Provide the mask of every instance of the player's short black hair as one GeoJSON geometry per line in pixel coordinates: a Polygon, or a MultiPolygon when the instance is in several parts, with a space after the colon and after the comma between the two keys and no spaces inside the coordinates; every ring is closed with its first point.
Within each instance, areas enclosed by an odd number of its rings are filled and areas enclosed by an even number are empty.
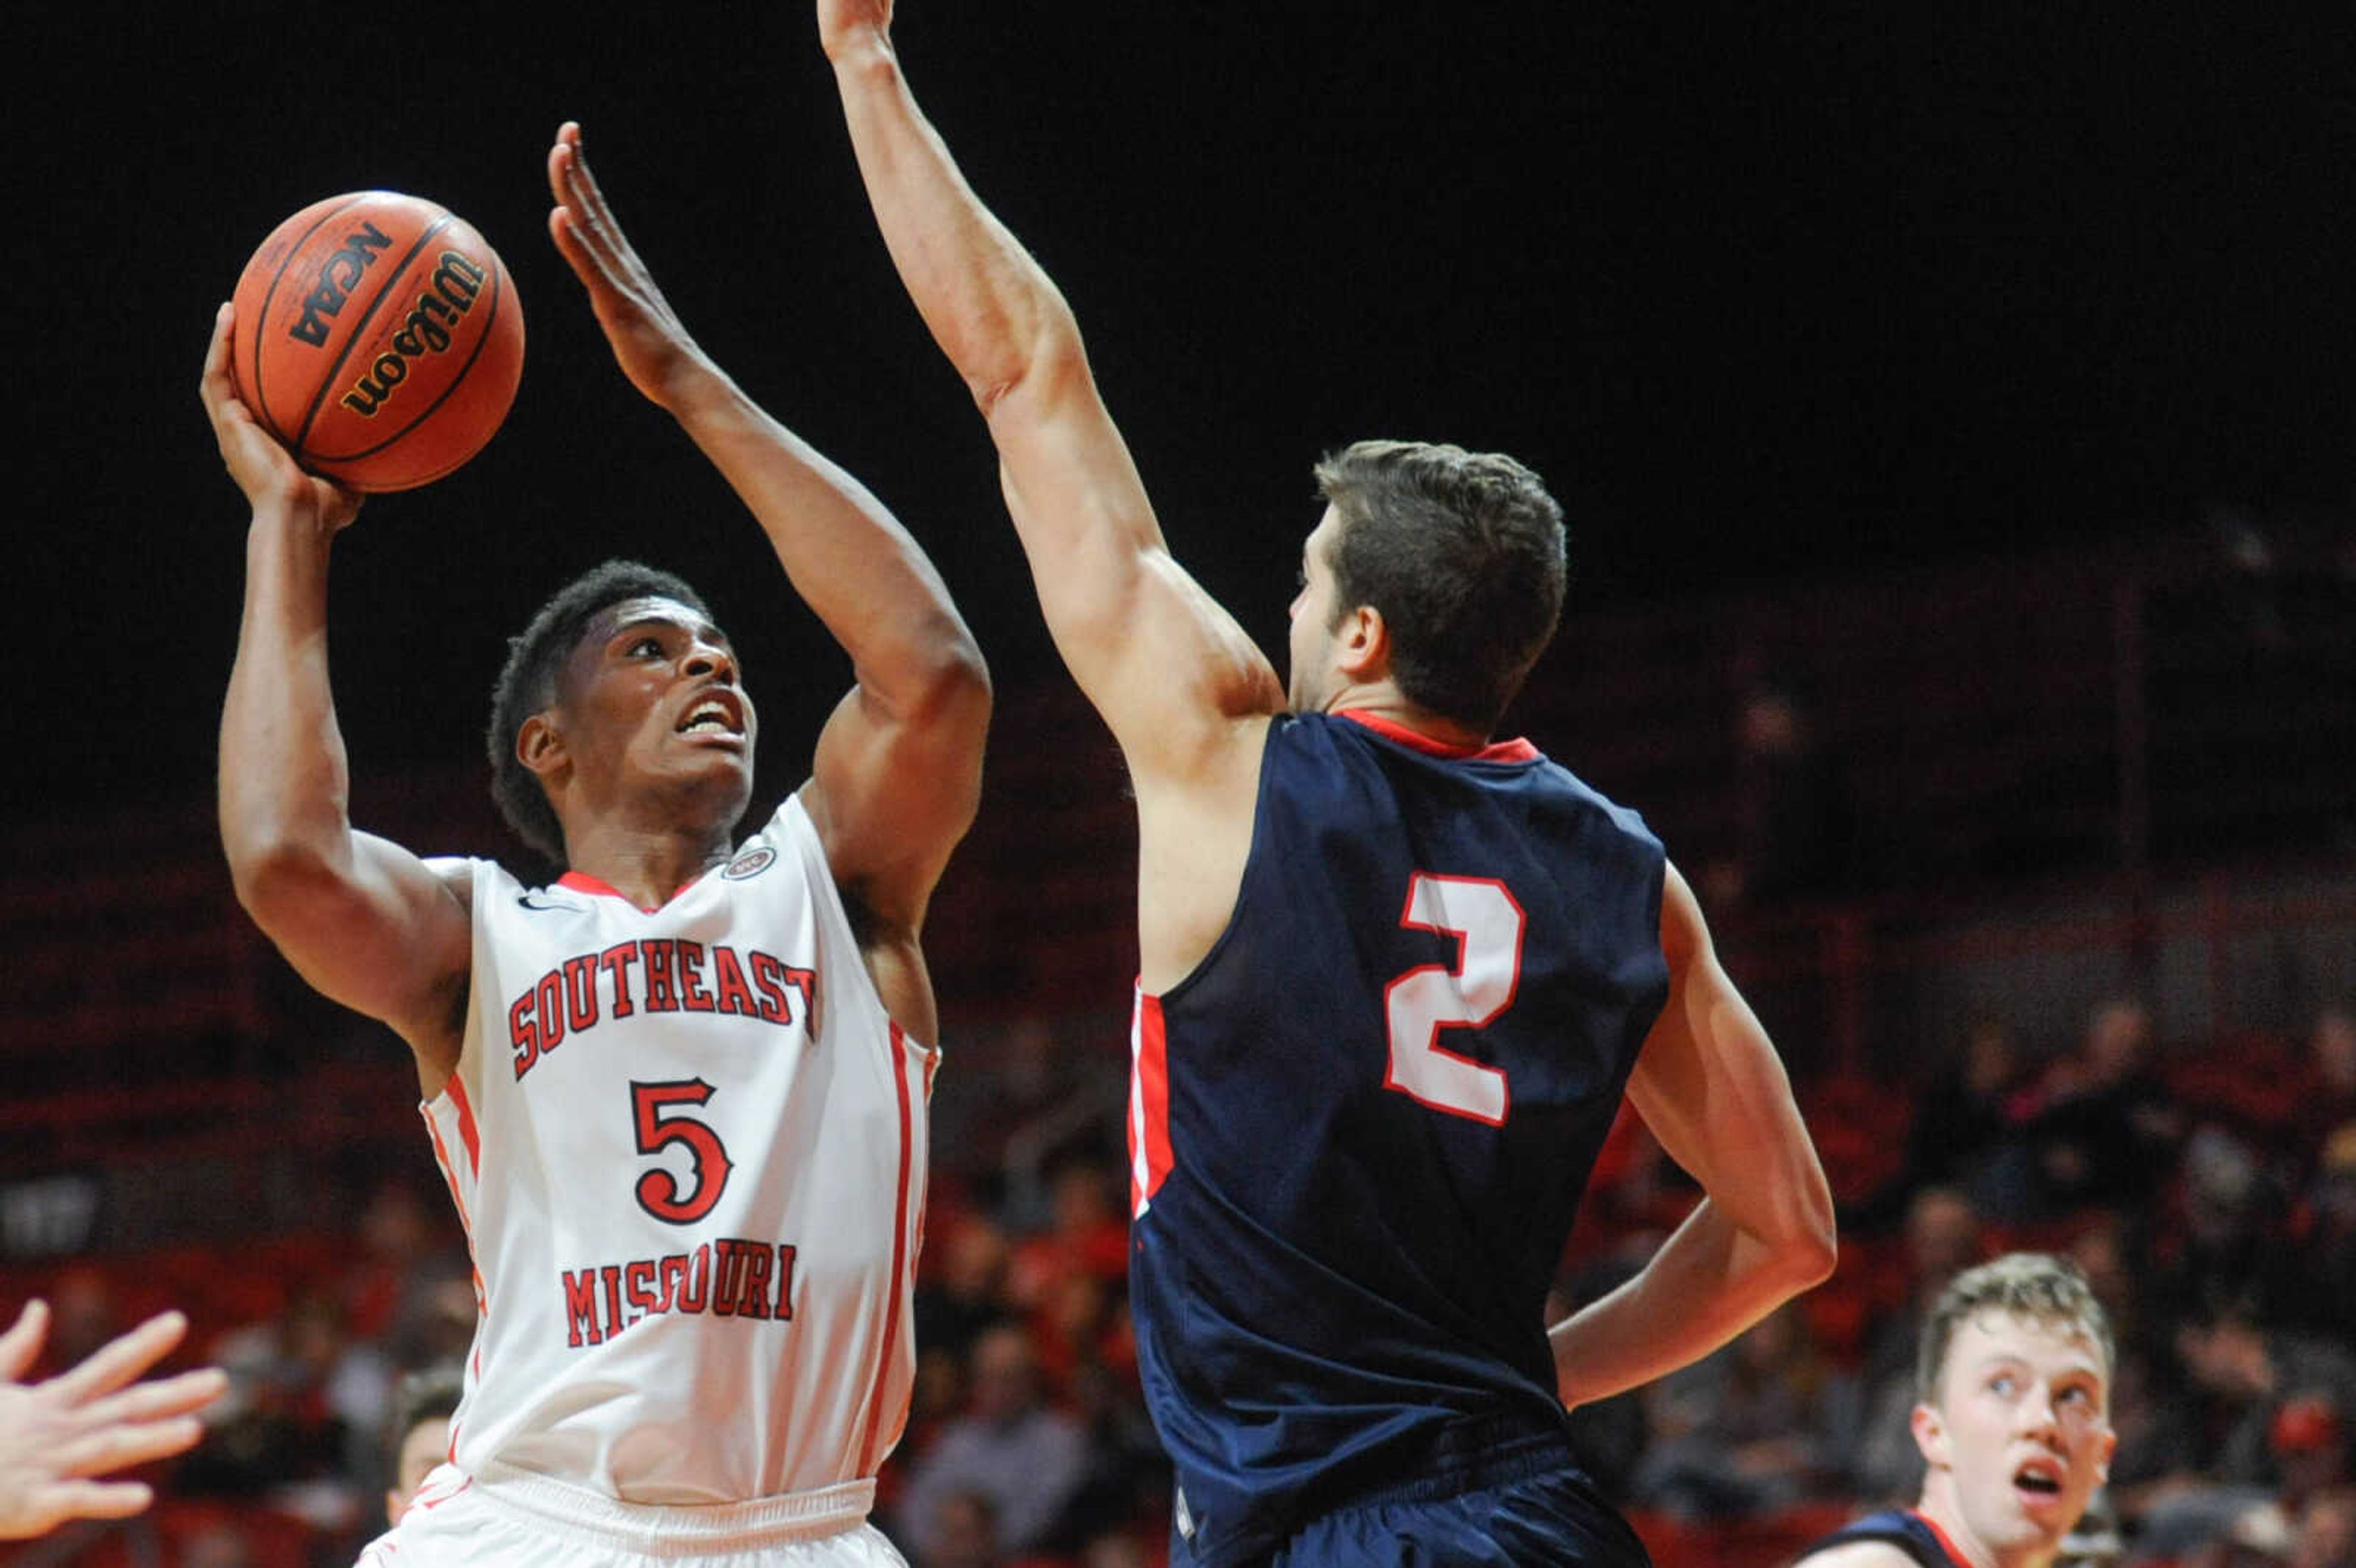
{"type": "Polygon", "coordinates": [[[1511,457],[1439,443],[1364,440],[1322,460],[1314,469],[1321,492],[1338,512],[1341,528],[1332,556],[1337,617],[1361,605],[1379,611],[1391,635],[1393,678],[1404,695],[1427,710],[1490,734],[1556,628],[1567,586],[1567,535],[1561,509],[1535,473],[1511,457]]]}
{"type": "Polygon", "coordinates": [[[561,671],[596,615],[613,604],[637,598],[666,597],[681,603],[709,620],[712,613],[693,589],[676,575],[634,561],[616,559],[599,564],[559,589],[542,604],[521,634],[510,638],[508,657],[494,687],[486,743],[492,773],[492,795],[505,820],[525,843],[561,869],[567,864],[562,827],[539,780],[516,756],[516,740],[525,720],[555,702],[561,671]]]}
{"type": "MultiPolygon", "coordinates": [[[[412,1432],[423,1422],[454,1416],[463,1396],[463,1370],[455,1364],[432,1366],[405,1373],[395,1389],[392,1418],[388,1433],[390,1460],[397,1473],[401,1451],[412,1432]]],[[[391,1484],[400,1485],[396,1472],[391,1484]]]]}

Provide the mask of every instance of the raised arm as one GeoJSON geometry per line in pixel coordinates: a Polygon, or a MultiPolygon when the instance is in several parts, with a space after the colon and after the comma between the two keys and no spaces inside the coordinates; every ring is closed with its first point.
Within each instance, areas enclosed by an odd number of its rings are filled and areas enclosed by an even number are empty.
{"type": "Polygon", "coordinates": [[[889,251],[922,316],[981,408],[1001,458],[1003,492],[1031,566],[1047,625],[1074,677],[1113,730],[1142,793],[1165,780],[1183,784],[1226,765],[1250,740],[1237,723],[1278,710],[1284,694],[1264,654],[1171,556],[1127,448],[1099,398],[1071,311],[1044,271],[969,190],[939,136],[922,116],[898,68],[888,0],[818,0],[820,38],[832,63],[859,165],[889,251]]]}
{"type": "Polygon", "coordinates": [[[424,1091],[437,1093],[457,1061],[470,965],[470,923],[464,883],[446,880],[401,846],[353,830],[348,819],[347,763],[328,681],[326,613],[328,560],[333,539],[357,514],[359,497],[302,471],[236,397],[228,360],[232,308],[219,311],[199,389],[226,464],[251,504],[244,610],[220,728],[220,813],[222,838],[240,901],[300,974],[324,995],[392,1026],[414,1050],[424,1091]]]}
{"type": "Polygon", "coordinates": [[[1672,971],[1669,1001],[1646,1040],[1627,1093],[1665,1150],[1701,1185],[1706,1197],[1635,1277],[1550,1330],[1560,1392],[1572,1406],[1632,1388],[1700,1358],[1830,1274],[1836,1261],[1832,1203],[1827,1185],[1773,1046],[1718,961],[1697,903],[1684,879],[1670,866],[1663,901],[1662,941],[1672,971]]]}
{"type": "Polygon", "coordinates": [[[670,413],[737,492],[765,530],[794,588],[852,659],[855,683],[822,731],[804,800],[824,840],[837,883],[874,924],[873,937],[913,942],[932,889],[976,810],[991,694],[982,656],[936,570],[906,532],[865,487],[755,404],[691,339],[614,219],[583,155],[578,125],[564,125],[549,155],[552,239],[583,283],[625,373],[649,400],[670,413]]]}

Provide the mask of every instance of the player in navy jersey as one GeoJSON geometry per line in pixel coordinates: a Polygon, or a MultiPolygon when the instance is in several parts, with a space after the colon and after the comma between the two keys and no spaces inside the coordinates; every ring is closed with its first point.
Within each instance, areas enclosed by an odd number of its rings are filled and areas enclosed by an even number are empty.
{"type": "Polygon", "coordinates": [[[2011,1253],[1960,1274],[1944,1288],[1925,1321],[1918,1347],[1912,1432],[1927,1467],[1917,1507],[1869,1514],[1810,1547],[1797,1562],[1819,1568],[2050,1568],[2104,1477],[2116,1440],[2106,1408],[2114,1347],[2105,1315],[2076,1265],[2043,1253],[2011,1253]]]}
{"type": "Polygon", "coordinates": [[[1694,898],[1649,831],[1524,741],[1494,740],[1504,709],[1554,630],[1565,583],[1562,518],[1534,474],[1508,458],[1406,443],[1360,443],[1319,466],[1327,508],[1304,544],[1286,686],[1254,643],[1173,560],[1057,290],[969,190],[899,75],[888,0],[819,0],[818,16],[869,195],[903,282],[988,420],[1010,508],[1057,648],[1123,749],[1140,813],[1140,965],[1131,1103],[1132,1300],[1147,1398],[1179,1477],[1173,1561],[1183,1564],[1642,1563],[1643,1547],[1574,1467],[1566,1408],[1636,1385],[1708,1352],[1831,1269],[1830,1198],[1778,1058],[1715,959],[1694,898]],[[1637,1278],[1547,1332],[1542,1305],[1596,1151],[1624,1093],[1707,1196],[1637,1278]]]}

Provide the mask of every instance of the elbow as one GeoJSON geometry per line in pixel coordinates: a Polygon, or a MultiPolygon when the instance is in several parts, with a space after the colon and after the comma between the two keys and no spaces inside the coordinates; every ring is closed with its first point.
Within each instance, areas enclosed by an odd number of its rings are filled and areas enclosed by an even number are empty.
{"type": "Polygon", "coordinates": [[[1834,1202],[1821,1168],[1811,1157],[1800,1198],[1778,1250],[1785,1264],[1792,1292],[1795,1295],[1823,1283],[1834,1273],[1839,1260],[1834,1202]]]}
{"type": "Polygon", "coordinates": [[[241,905],[264,932],[274,936],[283,930],[298,929],[318,907],[323,894],[341,883],[338,872],[327,855],[316,846],[294,834],[251,831],[224,834],[234,892],[241,905]]]}
{"type": "Polygon", "coordinates": [[[1060,296],[1051,296],[1029,331],[1011,335],[1004,352],[967,378],[969,389],[980,412],[995,432],[1006,421],[1034,418],[1041,411],[1055,408],[1075,393],[1093,390],[1092,374],[1076,321],[1060,296]]]}

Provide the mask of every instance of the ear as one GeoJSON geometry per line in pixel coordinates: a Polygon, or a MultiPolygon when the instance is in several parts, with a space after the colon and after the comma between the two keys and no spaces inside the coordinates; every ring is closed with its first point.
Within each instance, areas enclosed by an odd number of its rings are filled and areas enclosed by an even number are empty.
{"type": "Polygon", "coordinates": [[[1910,1418],[1910,1429],[1927,1465],[1934,1469],[1951,1467],[1953,1461],[1952,1448],[1943,1416],[1936,1407],[1927,1403],[1918,1403],[1912,1409],[1910,1418]]]}
{"type": "Polygon", "coordinates": [[[2102,1442],[2096,1466],[2097,1482],[2107,1482],[2110,1464],[2119,1441],[2118,1434],[2114,1430],[2106,1430],[2102,1442]]]}
{"type": "Polygon", "coordinates": [[[527,718],[518,731],[514,752],[519,762],[545,784],[570,761],[562,733],[544,709],[527,718]]]}
{"type": "Polygon", "coordinates": [[[1361,604],[1346,613],[1334,639],[1336,663],[1344,674],[1355,683],[1368,683],[1387,677],[1391,660],[1387,624],[1379,610],[1361,604]]]}
{"type": "Polygon", "coordinates": [[[402,1515],[406,1510],[406,1501],[399,1490],[388,1488],[384,1494],[384,1503],[388,1525],[397,1527],[402,1515]]]}

